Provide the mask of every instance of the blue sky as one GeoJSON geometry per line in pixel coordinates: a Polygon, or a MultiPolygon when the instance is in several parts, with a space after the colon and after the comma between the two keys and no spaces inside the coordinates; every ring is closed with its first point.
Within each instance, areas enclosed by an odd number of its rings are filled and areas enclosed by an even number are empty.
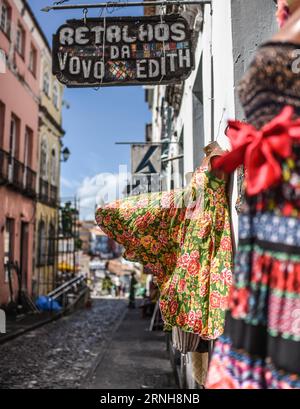
{"type": "MultiPolygon", "coordinates": [[[[118,174],[120,165],[127,165],[130,171],[130,147],[126,145],[114,145],[118,141],[144,141],[145,124],[151,120],[150,113],[144,100],[144,90],[140,87],[127,87],[104,87],[97,91],[91,88],[83,89],[65,89],[64,98],[70,105],[70,109],[63,109],[63,126],[66,132],[63,143],[72,151],[68,162],[62,163],[61,174],[61,197],[77,195],[80,197],[81,211],[82,218],[89,218],[93,217],[95,203],[101,201],[102,191],[110,189],[108,199],[114,199],[113,193],[119,178],[105,175],[105,173],[118,174]]],[[[81,10],[53,11],[48,13],[40,12],[41,8],[52,4],[53,0],[27,0],[51,44],[52,40],[52,35],[61,24],[68,18],[81,18],[83,14],[81,10]]],[[[142,15],[142,8],[127,8],[113,13],[113,15],[142,15]]],[[[99,15],[99,10],[89,10],[88,17],[99,15]]],[[[71,3],[92,3],[96,1],[86,0],[82,1],[71,0],[71,3]]],[[[121,184],[124,185],[124,174],[121,178],[121,184]]]]}

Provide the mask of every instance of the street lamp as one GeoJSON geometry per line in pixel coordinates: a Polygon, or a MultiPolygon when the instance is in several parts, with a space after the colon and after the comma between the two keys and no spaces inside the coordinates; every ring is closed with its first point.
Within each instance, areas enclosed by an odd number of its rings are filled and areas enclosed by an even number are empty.
{"type": "Polygon", "coordinates": [[[71,153],[67,147],[65,147],[62,152],[61,151],[62,157],[61,162],[65,162],[69,159],[70,155],[70,153],[71,153]]]}

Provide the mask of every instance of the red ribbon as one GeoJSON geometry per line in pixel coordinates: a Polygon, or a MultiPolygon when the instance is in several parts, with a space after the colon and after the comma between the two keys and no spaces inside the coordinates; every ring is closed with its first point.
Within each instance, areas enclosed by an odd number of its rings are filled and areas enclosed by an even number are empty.
{"type": "Polygon", "coordinates": [[[253,126],[239,121],[229,121],[229,125],[226,133],[231,142],[232,150],[220,157],[216,158],[212,164],[213,169],[221,169],[225,172],[230,173],[234,171],[237,167],[243,164],[245,168],[246,191],[248,195],[255,195],[267,189],[281,180],[282,174],[282,170],[279,158],[286,159],[291,156],[293,139],[300,139],[300,120],[292,120],[294,109],[288,106],[283,109],[281,113],[268,123],[258,130],[253,126]]]}

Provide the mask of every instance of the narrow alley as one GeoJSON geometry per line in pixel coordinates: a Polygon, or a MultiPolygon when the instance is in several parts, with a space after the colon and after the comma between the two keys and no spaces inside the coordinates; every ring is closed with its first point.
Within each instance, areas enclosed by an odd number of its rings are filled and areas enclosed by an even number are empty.
{"type": "Polygon", "coordinates": [[[0,390],[50,390],[51,399],[31,401],[41,406],[55,398],[56,388],[70,396],[69,407],[83,389],[85,408],[92,409],[106,403],[132,407],[141,403],[205,405],[225,404],[219,390],[300,389],[300,0],[88,0],[0,0],[0,390]]]}
{"type": "Polygon", "coordinates": [[[122,299],[103,299],[94,299],[91,309],[79,310],[74,313],[21,336],[0,346],[0,389],[25,389],[29,388],[48,389],[110,388],[140,388],[144,386],[161,387],[176,387],[170,363],[167,358],[164,334],[160,331],[148,332],[149,321],[141,318],[140,309],[128,310],[126,301],[122,299]],[[136,353],[132,352],[137,347],[136,353]]]}

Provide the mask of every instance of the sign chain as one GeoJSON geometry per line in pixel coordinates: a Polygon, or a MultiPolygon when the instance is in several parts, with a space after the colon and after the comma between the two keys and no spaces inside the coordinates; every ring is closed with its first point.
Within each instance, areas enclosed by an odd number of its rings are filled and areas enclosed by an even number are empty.
{"type": "MultiPolygon", "coordinates": [[[[162,26],[164,22],[163,15],[164,15],[164,11],[165,11],[163,7],[165,6],[161,5],[160,8],[160,22],[162,26]]],[[[166,64],[166,56],[165,41],[163,37],[163,52],[165,64],[166,64]]],[[[164,75],[163,73],[160,79],[159,83],[161,83],[164,77],[164,75]]]]}
{"type": "Polygon", "coordinates": [[[86,8],[83,9],[84,21],[84,25],[88,24],[87,23],[86,19],[87,20],[88,9],[86,8]]]}
{"type": "MultiPolygon", "coordinates": [[[[105,71],[105,50],[106,32],[106,14],[108,11],[108,7],[109,3],[107,3],[105,8],[100,9],[99,18],[104,14],[103,23],[104,31],[103,35],[102,54],[102,63],[104,68],[103,68],[105,71]]],[[[94,88],[95,91],[99,91],[103,83],[104,74],[101,78],[100,84],[99,86],[94,88]]]]}
{"type": "MultiPolygon", "coordinates": [[[[106,6],[104,15],[104,19],[103,23],[104,27],[103,46],[102,57],[103,68],[105,71],[105,52],[106,34],[106,28],[107,10],[107,6],[106,6]]],[[[102,85],[104,76],[103,74],[101,77],[100,87],[102,85]]]]}

